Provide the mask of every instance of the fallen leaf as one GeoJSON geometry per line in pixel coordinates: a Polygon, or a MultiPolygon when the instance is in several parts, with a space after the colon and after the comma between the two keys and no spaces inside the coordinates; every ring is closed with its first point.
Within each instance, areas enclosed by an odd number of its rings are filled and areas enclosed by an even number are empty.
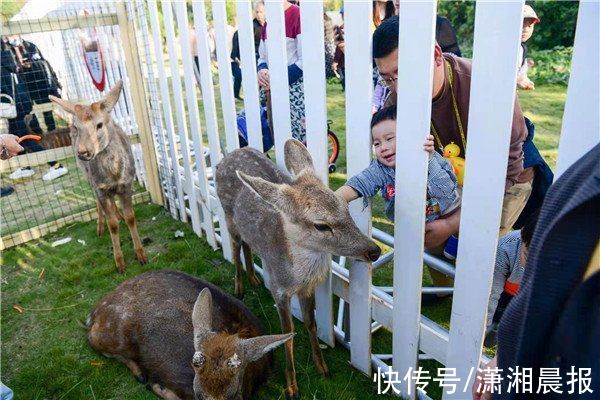
{"type": "Polygon", "coordinates": [[[22,314],[26,311],[23,308],[18,305],[13,305],[13,308],[21,314],[22,314]]]}
{"type": "Polygon", "coordinates": [[[38,278],[38,282],[41,283],[43,276],[45,272],[45,268],[44,267],[40,273],[39,272],[38,278]]]}
{"type": "Polygon", "coordinates": [[[89,362],[90,366],[101,366],[105,365],[105,362],[90,362],[90,364],[89,362]]]}

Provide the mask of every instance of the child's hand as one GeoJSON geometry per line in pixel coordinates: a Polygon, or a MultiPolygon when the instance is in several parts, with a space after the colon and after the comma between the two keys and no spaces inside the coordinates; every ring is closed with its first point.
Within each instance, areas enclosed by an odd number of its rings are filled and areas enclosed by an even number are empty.
{"type": "Polygon", "coordinates": [[[427,139],[423,147],[424,151],[428,152],[429,154],[429,158],[430,160],[433,156],[433,152],[435,151],[434,140],[433,136],[431,134],[427,136],[427,139]]]}

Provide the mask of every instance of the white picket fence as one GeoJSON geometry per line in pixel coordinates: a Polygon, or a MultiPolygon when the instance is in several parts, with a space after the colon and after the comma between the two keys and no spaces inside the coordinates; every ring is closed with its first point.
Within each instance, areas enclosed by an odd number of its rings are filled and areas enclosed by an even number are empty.
{"type": "MultiPolygon", "coordinates": [[[[409,368],[416,369],[419,358],[433,358],[448,367],[456,368],[460,391],[444,394],[444,399],[468,397],[473,375],[482,358],[482,342],[498,234],[513,109],[523,1],[478,1],[476,9],[473,67],[469,121],[469,161],[465,179],[457,268],[423,252],[425,190],[427,161],[421,145],[430,128],[432,60],[435,26],[436,0],[402,1],[400,14],[398,126],[404,150],[396,171],[397,187],[394,237],[371,227],[371,212],[356,201],[350,205],[351,213],[361,230],[395,249],[373,264],[355,261],[332,263],[331,277],[318,290],[316,314],[320,339],[332,347],[337,341],[350,350],[352,366],[369,375],[374,367],[388,368],[388,361],[402,378],[409,368]],[[450,332],[420,314],[420,293],[434,290],[454,292],[450,332]],[[456,278],[454,289],[421,288],[423,263],[456,278]],[[382,326],[393,331],[393,354],[372,354],[371,333],[382,326]],[[377,287],[372,284],[372,270],[394,258],[394,287],[377,287]],[[333,295],[342,299],[336,323],[333,318],[333,295]],[[345,333],[343,319],[350,319],[350,331],[345,333]],[[349,304],[349,314],[343,315],[344,306],[349,304]]],[[[222,246],[225,258],[232,259],[223,213],[214,189],[213,168],[225,154],[239,147],[226,29],[227,19],[225,1],[212,1],[212,25],[215,29],[221,104],[217,105],[206,31],[208,26],[205,1],[193,1],[193,21],[189,21],[185,2],[162,0],[163,32],[156,0],[127,3],[128,17],[134,20],[144,44],[139,48],[160,168],[166,206],[175,218],[191,222],[195,233],[216,248],[222,246]],[[189,41],[190,25],[196,29],[201,83],[196,82],[189,41]],[[201,125],[198,97],[201,93],[205,125],[201,125]],[[217,111],[223,114],[223,126],[218,126],[217,111]]],[[[594,1],[581,1],[557,170],[557,176],[599,140],[599,93],[597,28],[600,24],[600,4],[594,1]]],[[[371,159],[370,131],[372,81],[371,42],[371,1],[356,1],[345,3],[347,168],[349,177],[367,166],[371,159]]],[[[312,0],[301,2],[302,36],[306,106],[307,145],[322,180],[327,183],[326,94],[323,45],[323,2],[312,0]]],[[[269,28],[268,44],[277,164],[283,167],[282,145],[291,135],[287,79],[283,3],[279,0],[266,0],[266,11],[269,28]]],[[[236,7],[242,62],[244,100],[250,146],[262,149],[251,5],[249,0],[237,0],[236,7]]],[[[402,383],[402,396],[427,397],[421,392],[415,394],[415,383],[402,383]]]]}

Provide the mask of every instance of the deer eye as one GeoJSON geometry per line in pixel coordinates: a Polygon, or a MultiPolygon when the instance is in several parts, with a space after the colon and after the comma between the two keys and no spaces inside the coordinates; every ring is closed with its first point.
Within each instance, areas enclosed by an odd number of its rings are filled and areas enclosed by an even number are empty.
{"type": "Polygon", "coordinates": [[[332,228],[328,225],[327,224],[315,223],[314,226],[318,231],[323,232],[330,231],[328,232],[333,233],[332,228]]]}
{"type": "Polygon", "coordinates": [[[192,361],[192,363],[194,367],[199,368],[203,366],[205,362],[205,358],[203,354],[200,352],[195,352],[192,361]]]}
{"type": "Polygon", "coordinates": [[[103,127],[103,123],[98,123],[96,127],[97,129],[101,129],[103,127]]]}

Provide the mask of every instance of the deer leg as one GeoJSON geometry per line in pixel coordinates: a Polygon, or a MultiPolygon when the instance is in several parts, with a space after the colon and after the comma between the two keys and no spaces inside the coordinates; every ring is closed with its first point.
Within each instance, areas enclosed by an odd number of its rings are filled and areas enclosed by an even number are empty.
{"type": "Polygon", "coordinates": [[[254,287],[259,287],[261,284],[261,282],[256,275],[254,265],[251,248],[246,242],[242,242],[242,246],[244,255],[244,260],[245,262],[247,275],[250,282],[254,287]]]}
{"type": "Polygon", "coordinates": [[[113,252],[116,265],[117,269],[119,273],[123,273],[125,269],[125,265],[119,239],[118,226],[119,223],[116,210],[116,205],[113,198],[103,198],[101,202],[104,213],[105,213],[113,247],[113,252]]]}
{"type": "Polygon", "coordinates": [[[97,225],[97,235],[101,237],[104,233],[104,228],[105,230],[104,223],[104,217],[101,203],[97,200],[97,212],[98,216],[97,225]]]}
{"type": "Polygon", "coordinates": [[[313,361],[319,373],[325,377],[330,378],[330,373],[323,357],[318,338],[315,318],[314,314],[315,308],[315,295],[313,291],[310,295],[299,296],[299,299],[301,307],[304,324],[308,331],[311,345],[312,355],[313,361]]]}
{"type": "Polygon", "coordinates": [[[139,236],[135,215],[132,202],[131,195],[125,194],[123,195],[119,195],[122,211],[123,209],[124,217],[125,221],[129,229],[132,239],[135,253],[138,261],[143,264],[147,263],[147,258],[145,254],[143,246],[139,236]]]}
{"type": "MultiPolygon", "coordinates": [[[[299,399],[299,392],[297,383],[294,363],[293,338],[284,343],[286,362],[285,374],[287,387],[285,391],[286,399],[291,400],[299,399]]],[[[277,308],[280,318],[282,333],[289,333],[294,331],[294,327],[292,319],[290,301],[290,296],[284,296],[277,300],[277,308]]]]}
{"type": "Polygon", "coordinates": [[[167,388],[157,383],[153,383],[148,385],[150,390],[152,390],[156,395],[165,400],[181,400],[179,396],[177,396],[174,392],[167,388]]]}
{"type": "Polygon", "coordinates": [[[241,245],[241,239],[232,237],[231,238],[231,242],[233,258],[233,262],[236,268],[235,283],[235,296],[240,299],[242,299],[244,295],[243,274],[243,268],[240,257],[241,245]]]}

